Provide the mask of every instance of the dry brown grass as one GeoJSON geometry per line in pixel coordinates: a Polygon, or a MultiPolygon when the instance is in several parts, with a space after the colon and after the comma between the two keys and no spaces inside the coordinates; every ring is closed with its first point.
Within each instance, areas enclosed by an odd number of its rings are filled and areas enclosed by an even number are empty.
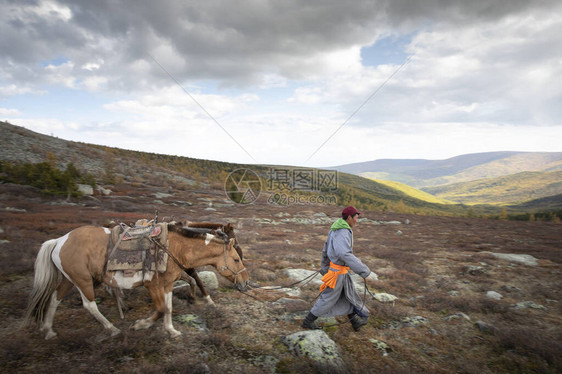
{"type": "MultiPolygon", "coordinates": [[[[47,342],[35,329],[18,330],[31,286],[34,259],[41,243],[83,224],[103,225],[110,220],[132,222],[139,218],[150,218],[156,208],[163,215],[193,220],[233,221],[247,258],[245,262],[253,281],[266,285],[282,286],[294,282],[283,274],[285,268],[317,268],[328,225],[268,224],[254,218],[279,220],[278,213],[285,212],[292,217],[309,217],[316,211],[299,206],[273,207],[262,204],[228,207],[207,211],[208,203],[198,197],[223,202],[225,196],[219,192],[202,194],[176,189],[174,199],[195,202],[193,208],[155,204],[151,193],[161,189],[140,183],[136,187],[122,182],[110,198],[99,197],[97,205],[69,205],[26,191],[21,197],[7,186],[0,185],[0,226],[4,231],[1,238],[10,240],[0,246],[0,366],[7,372],[161,373],[204,372],[262,373],[268,371],[267,357],[276,359],[272,364],[278,373],[322,372],[313,362],[294,357],[278,338],[300,330],[300,320],[290,318],[269,303],[284,295],[270,296],[264,304],[235,291],[221,278],[221,289],[211,294],[218,307],[210,308],[200,301],[189,305],[180,291],[174,298],[174,315],[193,313],[204,318],[209,332],[175,324],[184,334],[177,340],[170,340],[161,328],[161,321],[147,331],[128,330],[135,319],[147,317],[152,307],[148,293],[142,288],[127,292],[126,301],[130,307],[124,320],[120,320],[114,300],[98,292],[99,309],[124,332],[113,340],[104,335],[99,325],[80,304],[76,292],[62,302],[55,318],[56,339],[47,342]],[[6,205],[27,211],[19,212],[5,210],[6,205]]],[[[401,225],[402,236],[396,234],[397,226],[364,225],[355,230],[357,254],[381,279],[369,285],[372,291],[392,293],[400,298],[395,303],[382,304],[367,297],[366,304],[373,314],[369,322],[358,334],[347,323],[327,332],[338,346],[350,373],[408,373],[412,372],[451,373],[553,373],[562,371],[559,355],[562,336],[559,244],[562,233],[552,225],[536,222],[503,222],[472,219],[409,216],[365,212],[372,219],[411,221],[411,225],[401,225]],[[533,254],[541,260],[538,267],[510,264],[479,251],[533,254]],[[424,316],[429,324],[392,330],[383,326],[408,316],[424,316]],[[511,305],[526,299],[547,306],[547,310],[514,310],[511,305]],[[380,339],[391,346],[392,352],[386,357],[372,346],[368,338],[380,339]],[[490,300],[484,295],[490,289],[504,294],[503,301],[490,300]],[[489,332],[480,331],[473,323],[479,319],[495,327],[489,332]],[[485,263],[483,273],[467,274],[468,267],[485,263]],[[467,314],[471,321],[460,318],[448,321],[443,318],[460,312],[467,314]],[[503,291],[505,285],[517,287],[518,291],[503,291]],[[458,290],[459,296],[450,296],[450,290],[458,290]]],[[[317,286],[305,286],[300,297],[311,305],[318,294],[317,286]]]]}

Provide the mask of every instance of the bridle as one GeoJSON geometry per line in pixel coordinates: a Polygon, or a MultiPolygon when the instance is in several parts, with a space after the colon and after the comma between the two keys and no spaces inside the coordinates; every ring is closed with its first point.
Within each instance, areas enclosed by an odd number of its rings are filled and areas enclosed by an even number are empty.
{"type": "Polygon", "coordinates": [[[229,241],[225,241],[224,244],[223,250],[225,265],[220,268],[218,271],[222,273],[223,271],[228,270],[234,275],[234,281],[235,285],[237,282],[237,278],[239,274],[245,271],[247,272],[246,268],[245,267],[242,261],[242,266],[243,266],[241,270],[237,271],[232,270],[228,265],[226,250],[227,252],[227,245],[231,242],[229,241]]]}

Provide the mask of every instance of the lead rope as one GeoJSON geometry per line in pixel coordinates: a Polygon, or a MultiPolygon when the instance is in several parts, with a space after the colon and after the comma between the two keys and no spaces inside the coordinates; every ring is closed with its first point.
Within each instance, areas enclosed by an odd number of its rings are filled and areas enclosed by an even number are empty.
{"type": "MultiPolygon", "coordinates": [[[[298,281],[286,286],[278,286],[270,288],[260,287],[254,287],[250,286],[248,287],[252,290],[258,290],[264,292],[274,291],[280,289],[289,288],[294,286],[306,280],[306,282],[297,288],[300,288],[304,286],[310,282],[316,275],[320,273],[321,272],[317,271],[298,281]]],[[[249,291],[243,291],[238,289],[238,291],[242,293],[247,296],[252,298],[263,303],[265,303],[265,302],[252,295],[247,292],[249,291]]],[[[318,295],[313,301],[320,296],[318,295]]]]}

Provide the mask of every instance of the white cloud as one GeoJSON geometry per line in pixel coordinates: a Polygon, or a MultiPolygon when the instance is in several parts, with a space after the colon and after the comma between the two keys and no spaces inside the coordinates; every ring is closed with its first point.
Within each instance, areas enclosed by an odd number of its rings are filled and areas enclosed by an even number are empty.
{"type": "Polygon", "coordinates": [[[38,95],[44,94],[47,92],[43,90],[39,90],[28,86],[19,86],[15,84],[11,84],[6,86],[0,86],[0,99],[18,95],[23,95],[28,93],[38,95]]]}
{"type": "Polygon", "coordinates": [[[20,111],[16,109],[1,108],[0,106],[0,115],[9,116],[17,116],[21,115],[20,111]]]}

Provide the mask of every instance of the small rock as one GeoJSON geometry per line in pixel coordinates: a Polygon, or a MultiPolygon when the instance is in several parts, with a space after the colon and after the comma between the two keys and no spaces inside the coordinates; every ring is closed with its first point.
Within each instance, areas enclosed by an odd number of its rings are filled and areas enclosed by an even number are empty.
{"type": "Polygon", "coordinates": [[[444,320],[449,321],[462,318],[469,321],[471,320],[469,316],[464,313],[460,312],[446,317],[445,316],[444,320]]]}
{"type": "Polygon", "coordinates": [[[484,322],[479,320],[475,324],[481,332],[488,333],[493,333],[497,332],[498,329],[495,327],[484,322]]]}
{"type": "Polygon", "coordinates": [[[546,310],[547,308],[542,305],[534,303],[533,301],[525,301],[514,304],[512,307],[517,310],[522,309],[529,309],[527,308],[535,309],[546,310]]]}
{"type": "Polygon", "coordinates": [[[503,291],[511,293],[512,292],[519,292],[522,290],[517,287],[508,285],[505,285],[500,288],[503,290],[503,291]]]}
{"type": "Polygon", "coordinates": [[[96,189],[100,195],[107,196],[108,196],[113,192],[109,189],[107,189],[102,187],[98,185],[97,184],[96,189]]]}
{"type": "Polygon", "coordinates": [[[487,291],[486,296],[487,297],[491,299],[497,300],[501,300],[503,297],[500,293],[493,291],[487,291]]]}
{"type": "Polygon", "coordinates": [[[460,292],[455,290],[450,290],[452,291],[448,291],[448,295],[452,297],[456,297],[460,296],[460,292]]]}
{"type": "Polygon", "coordinates": [[[383,356],[387,356],[392,350],[387,344],[388,343],[383,342],[383,341],[372,338],[369,339],[369,340],[374,346],[377,350],[381,351],[383,356]]]}
{"type": "Polygon", "coordinates": [[[403,232],[400,230],[399,229],[396,233],[396,235],[400,236],[403,235],[403,232]]]}
{"type": "Polygon", "coordinates": [[[385,293],[377,293],[373,295],[375,299],[380,302],[393,302],[397,299],[399,299],[397,297],[391,294],[385,293]]]}
{"type": "Polygon", "coordinates": [[[466,267],[465,274],[475,275],[479,275],[485,273],[485,271],[484,267],[480,266],[470,265],[466,267]]]}
{"type": "Polygon", "coordinates": [[[88,196],[93,195],[94,191],[93,187],[91,185],[83,184],[77,184],[78,191],[84,195],[88,196]]]}
{"type": "Polygon", "coordinates": [[[416,327],[425,324],[429,323],[429,321],[427,318],[420,316],[414,316],[412,317],[405,317],[401,319],[402,324],[406,327],[416,327]]]}

